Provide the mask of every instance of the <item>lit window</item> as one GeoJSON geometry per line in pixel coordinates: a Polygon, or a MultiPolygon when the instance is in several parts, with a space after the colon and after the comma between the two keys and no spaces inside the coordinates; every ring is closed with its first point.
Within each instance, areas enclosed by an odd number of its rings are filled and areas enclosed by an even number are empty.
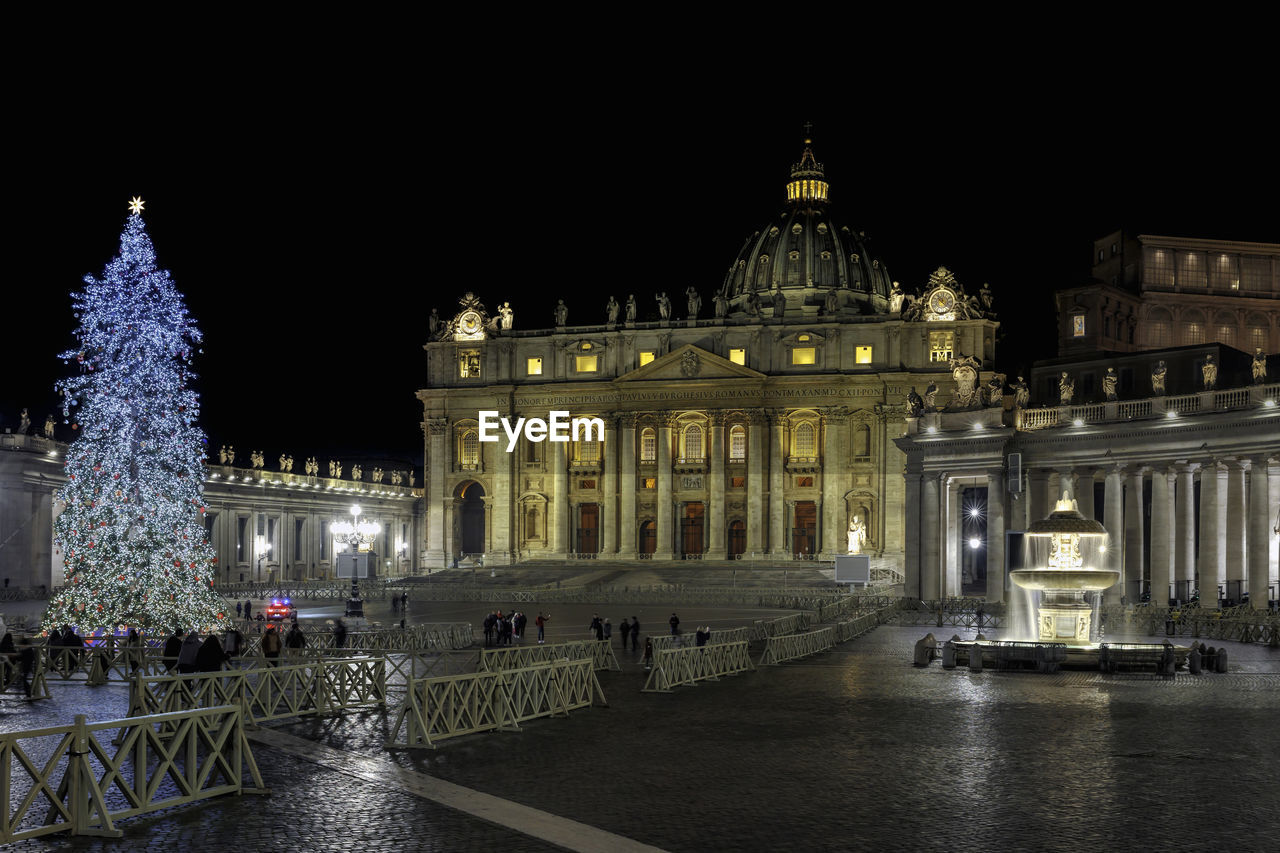
{"type": "Polygon", "coordinates": [[[481,372],[481,367],[480,352],[477,350],[465,350],[459,352],[459,378],[476,378],[480,376],[481,372]]]}
{"type": "Polygon", "coordinates": [[[812,476],[802,476],[796,478],[796,486],[802,488],[809,488],[813,487],[814,479],[812,476]]]}
{"type": "Polygon", "coordinates": [[[654,361],[655,357],[655,351],[641,351],[639,354],[639,366],[644,366],[654,361]]]}
{"type": "Polygon", "coordinates": [[[582,462],[598,462],[600,458],[600,442],[593,440],[583,440],[576,443],[577,459],[582,462]]]}
{"type": "Polygon", "coordinates": [[[643,478],[643,488],[648,489],[652,489],[656,488],[656,478],[643,478]]]}
{"type": "Polygon", "coordinates": [[[811,336],[807,334],[802,334],[797,336],[797,341],[802,342],[808,342],[811,340],[811,336]]]}
{"type": "Polygon", "coordinates": [[[930,353],[929,358],[930,362],[950,362],[953,356],[954,342],[954,333],[949,331],[934,331],[929,333],[929,339],[930,353]]]}
{"type": "Polygon", "coordinates": [[[531,357],[527,359],[527,364],[526,373],[531,376],[542,374],[542,358],[531,357]]]}
{"type": "Polygon", "coordinates": [[[581,373],[592,373],[597,372],[598,366],[598,356],[594,355],[586,356],[575,356],[576,364],[576,372],[581,373]]]}
{"type": "Polygon", "coordinates": [[[805,458],[812,458],[816,456],[816,432],[813,424],[809,422],[803,422],[794,429],[794,456],[805,458]]]}
{"type": "Polygon", "coordinates": [[[814,365],[816,362],[816,347],[797,347],[792,349],[792,365],[814,365]]]}
{"type": "Polygon", "coordinates": [[[464,467],[473,468],[478,465],[479,451],[478,432],[473,429],[465,429],[460,436],[460,462],[464,467]]]}
{"type": "Polygon", "coordinates": [[[581,344],[581,350],[585,352],[592,350],[593,346],[590,342],[585,342],[581,344]]]}
{"type": "Polygon", "coordinates": [[[656,461],[656,432],[651,428],[645,428],[641,434],[641,462],[652,462],[656,461]]]}
{"type": "Polygon", "coordinates": [[[738,476],[731,478],[731,488],[744,488],[746,479],[745,477],[738,476]]]}
{"type": "Polygon", "coordinates": [[[1081,337],[1085,336],[1085,316],[1082,314],[1077,314],[1072,316],[1072,331],[1073,337],[1081,337]]]}
{"type": "Polygon", "coordinates": [[[733,363],[741,365],[745,365],[745,348],[731,348],[729,351],[729,360],[733,363]]]}
{"type": "Polygon", "coordinates": [[[702,451],[703,437],[702,431],[700,427],[696,425],[690,425],[683,431],[683,443],[684,447],[683,458],[688,459],[700,459],[703,455],[702,451]]]}
{"type": "Polygon", "coordinates": [[[857,364],[871,364],[873,360],[873,347],[868,345],[866,346],[855,346],[855,359],[857,364]]]}
{"type": "Polygon", "coordinates": [[[729,452],[730,460],[736,462],[742,462],[746,459],[747,436],[745,428],[741,425],[735,425],[730,429],[729,438],[729,452]]]}

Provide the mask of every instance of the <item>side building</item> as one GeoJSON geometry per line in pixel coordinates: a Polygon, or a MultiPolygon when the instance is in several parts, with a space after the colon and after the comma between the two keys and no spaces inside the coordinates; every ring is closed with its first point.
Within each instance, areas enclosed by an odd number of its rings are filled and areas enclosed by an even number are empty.
{"type": "Polygon", "coordinates": [[[823,560],[855,549],[899,566],[904,550],[902,456],[893,442],[903,433],[909,397],[931,409],[935,393],[965,397],[968,409],[986,406],[996,329],[989,290],[968,293],[952,273],[940,267],[915,295],[907,295],[869,251],[865,235],[837,222],[830,213],[826,175],[807,143],[802,158],[790,171],[784,212],[748,238],[705,312],[697,288],[643,297],[657,302],[657,320],[643,320],[635,295],[600,296],[599,323],[569,326],[569,307],[560,300],[551,329],[518,331],[508,302],[489,315],[479,298],[468,292],[452,319],[431,318],[426,387],[417,394],[424,405],[426,558],[434,566],[479,554],[490,565],[546,558],[823,560]],[[485,418],[503,418],[511,425],[549,417],[599,418],[601,433],[560,442],[523,427],[514,441],[485,418]]]}

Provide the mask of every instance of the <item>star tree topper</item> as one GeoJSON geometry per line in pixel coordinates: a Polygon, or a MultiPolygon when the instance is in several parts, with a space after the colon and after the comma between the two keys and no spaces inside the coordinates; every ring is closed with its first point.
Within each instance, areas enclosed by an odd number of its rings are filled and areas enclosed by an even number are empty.
{"type": "Polygon", "coordinates": [[[140,214],[144,208],[145,202],[139,197],[135,196],[130,200],[128,207],[133,214],[140,214]]]}

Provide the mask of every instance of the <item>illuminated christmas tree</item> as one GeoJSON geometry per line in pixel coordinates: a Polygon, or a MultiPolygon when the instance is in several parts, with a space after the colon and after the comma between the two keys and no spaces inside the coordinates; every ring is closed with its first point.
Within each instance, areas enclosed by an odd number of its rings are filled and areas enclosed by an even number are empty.
{"type": "Polygon", "coordinates": [[[99,629],[115,632],[131,627],[158,632],[176,628],[209,630],[227,623],[225,605],[212,587],[215,559],[203,525],[205,437],[196,424],[199,397],[190,389],[190,362],[202,338],[167,270],[159,269],[141,214],[143,202],[134,198],[117,257],[108,264],[101,278],[85,277],[86,289],[74,295],[79,347],[60,356],[79,371],[57,384],[64,398],[63,412],[79,435],[66,451],[66,483],[56,496],[66,507],[54,522],[55,537],[65,559],[66,585],[52,598],[42,626],[46,631],[69,623],[83,634],[99,629]]]}

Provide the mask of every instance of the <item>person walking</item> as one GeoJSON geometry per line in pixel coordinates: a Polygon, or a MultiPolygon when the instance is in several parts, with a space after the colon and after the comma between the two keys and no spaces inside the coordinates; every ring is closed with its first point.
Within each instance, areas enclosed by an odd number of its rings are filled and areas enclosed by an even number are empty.
{"type": "Polygon", "coordinates": [[[225,657],[229,662],[239,657],[242,651],[243,645],[243,634],[233,625],[225,631],[222,646],[225,657]]]}
{"type": "Polygon", "coordinates": [[[273,624],[267,627],[266,631],[262,638],[261,647],[268,664],[274,666],[279,666],[279,660],[281,649],[281,639],[273,624]]]}
{"type": "Polygon", "coordinates": [[[485,648],[491,647],[493,637],[494,629],[496,622],[496,615],[490,611],[483,621],[483,630],[485,638],[485,648]]]}
{"type": "Polygon", "coordinates": [[[638,648],[638,640],[641,629],[641,627],[638,622],[637,617],[633,616],[631,619],[631,635],[632,651],[635,652],[638,648]]]}
{"type": "Polygon", "coordinates": [[[400,601],[401,605],[401,611],[407,615],[407,603],[408,599],[407,590],[401,593],[400,601]]]}
{"type": "Polygon", "coordinates": [[[236,617],[238,621],[242,616],[242,610],[243,606],[238,600],[236,603],[236,617]]]}
{"type": "Polygon", "coordinates": [[[163,656],[165,664],[165,668],[167,672],[172,672],[177,665],[179,656],[183,645],[183,639],[179,630],[175,629],[172,635],[167,638],[163,648],[163,656]]]}
{"type": "Polygon", "coordinates": [[[142,663],[143,659],[142,641],[141,636],[135,628],[130,628],[125,644],[125,654],[129,664],[131,675],[139,669],[142,663]]]}
{"type": "Polygon", "coordinates": [[[285,638],[285,646],[296,654],[302,650],[306,644],[306,638],[295,621],[285,638]]]}
{"type": "Polygon", "coordinates": [[[252,606],[250,600],[246,600],[243,607],[245,620],[251,620],[251,612],[252,606]]]}
{"type": "Polygon", "coordinates": [[[595,633],[597,641],[603,639],[603,624],[601,619],[598,614],[593,616],[591,623],[589,625],[588,631],[595,633]]]}
{"type": "Polygon", "coordinates": [[[515,629],[516,639],[522,641],[527,623],[527,616],[522,611],[517,613],[515,629]]]}
{"type": "Polygon", "coordinates": [[[644,653],[643,664],[647,670],[652,668],[653,658],[653,653],[652,638],[646,638],[644,653]]]}
{"type": "Polygon", "coordinates": [[[603,624],[603,633],[602,640],[611,641],[612,633],[612,626],[609,618],[605,617],[603,624]]]}
{"type": "Polygon", "coordinates": [[[347,629],[344,622],[341,618],[336,618],[333,630],[335,648],[340,649],[345,648],[347,636],[347,629]]]}
{"type": "Polygon", "coordinates": [[[181,645],[177,661],[177,669],[179,673],[189,673],[197,671],[197,657],[201,646],[201,642],[198,635],[195,631],[191,631],[183,641],[181,645]]]}
{"type": "Polygon", "coordinates": [[[539,612],[535,620],[535,624],[537,628],[537,639],[539,644],[543,644],[545,641],[545,624],[550,619],[549,615],[545,615],[539,612]]]}
{"type": "Polygon", "coordinates": [[[672,636],[676,636],[679,632],[678,628],[680,621],[677,615],[673,612],[669,622],[672,636]]]}
{"type": "Polygon", "coordinates": [[[620,649],[625,651],[629,634],[631,630],[631,626],[625,616],[620,625],[620,632],[621,640],[620,649]]]}

